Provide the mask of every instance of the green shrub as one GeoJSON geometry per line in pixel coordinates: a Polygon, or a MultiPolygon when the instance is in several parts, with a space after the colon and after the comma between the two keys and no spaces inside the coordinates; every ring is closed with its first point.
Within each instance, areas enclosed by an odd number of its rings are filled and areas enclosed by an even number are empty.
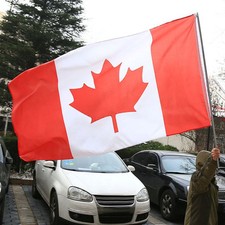
{"type": "Polygon", "coordinates": [[[130,147],[120,150],[116,151],[119,156],[123,159],[131,157],[131,156],[137,152],[141,151],[142,150],[167,150],[178,151],[178,149],[172,146],[168,145],[164,145],[159,142],[155,141],[151,141],[147,142],[130,147]]]}
{"type": "Polygon", "coordinates": [[[20,158],[18,152],[18,144],[17,137],[15,136],[5,136],[7,137],[3,137],[3,139],[5,143],[6,147],[8,150],[10,154],[13,159],[13,162],[12,169],[18,172],[24,171],[24,167],[25,168],[27,167],[27,163],[20,158]]]}

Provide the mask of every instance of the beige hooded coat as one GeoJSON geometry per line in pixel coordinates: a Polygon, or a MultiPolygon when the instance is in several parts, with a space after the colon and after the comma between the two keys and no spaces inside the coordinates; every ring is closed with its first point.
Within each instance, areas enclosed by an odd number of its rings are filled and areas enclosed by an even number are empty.
{"type": "Polygon", "coordinates": [[[197,156],[196,161],[196,172],[193,173],[190,183],[190,186],[188,194],[186,214],[185,217],[184,225],[217,225],[218,223],[217,209],[218,205],[218,188],[215,181],[215,173],[217,166],[217,162],[212,159],[210,152],[202,150],[197,156]]]}

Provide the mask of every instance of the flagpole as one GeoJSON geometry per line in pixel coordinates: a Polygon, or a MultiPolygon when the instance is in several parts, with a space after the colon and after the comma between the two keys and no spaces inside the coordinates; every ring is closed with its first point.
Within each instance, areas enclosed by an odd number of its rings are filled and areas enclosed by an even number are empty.
{"type": "MultiPolygon", "coordinates": [[[[198,14],[198,13],[196,14],[198,30],[199,34],[199,38],[201,46],[202,56],[203,63],[205,75],[206,82],[208,95],[209,101],[210,110],[211,118],[212,129],[213,133],[214,147],[218,147],[218,145],[216,136],[215,125],[212,111],[211,96],[210,98],[209,85],[208,76],[206,64],[205,56],[204,52],[202,36],[201,31],[200,20],[198,14]]],[[[219,168],[219,160],[217,160],[217,164],[219,168]]]]}
{"type": "Polygon", "coordinates": [[[214,139],[214,147],[217,147],[217,143],[216,136],[215,127],[212,111],[212,107],[210,95],[209,90],[209,86],[207,70],[205,57],[203,45],[201,30],[200,26],[200,22],[199,18],[198,13],[196,15],[198,28],[200,44],[201,44],[202,57],[204,69],[206,81],[208,95],[210,108],[211,120],[212,127],[214,139]]]}

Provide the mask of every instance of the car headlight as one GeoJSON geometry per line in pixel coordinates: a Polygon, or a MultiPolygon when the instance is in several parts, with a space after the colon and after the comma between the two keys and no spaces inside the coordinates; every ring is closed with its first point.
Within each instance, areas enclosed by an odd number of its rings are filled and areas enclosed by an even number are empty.
{"type": "Polygon", "coordinates": [[[139,192],[136,197],[137,201],[140,202],[148,201],[149,199],[149,197],[148,192],[146,188],[144,188],[140,191],[139,192]]]}
{"type": "Polygon", "coordinates": [[[189,192],[189,190],[190,186],[187,186],[187,192],[189,192]]]}
{"type": "Polygon", "coordinates": [[[79,188],[75,187],[69,187],[68,191],[68,195],[67,195],[69,199],[75,200],[77,201],[90,202],[94,199],[93,198],[91,194],[79,188]]]}

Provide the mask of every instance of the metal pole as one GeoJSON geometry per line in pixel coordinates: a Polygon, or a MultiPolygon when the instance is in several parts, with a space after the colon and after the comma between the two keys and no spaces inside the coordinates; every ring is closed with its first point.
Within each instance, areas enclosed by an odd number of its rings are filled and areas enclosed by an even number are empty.
{"type": "Polygon", "coordinates": [[[212,108],[211,99],[209,89],[209,84],[207,71],[206,64],[205,56],[204,51],[202,37],[200,26],[200,22],[199,18],[198,13],[196,14],[198,30],[199,34],[200,45],[202,53],[202,57],[204,69],[205,76],[207,88],[208,95],[209,101],[210,110],[211,118],[212,129],[213,133],[214,147],[218,147],[217,142],[215,128],[214,117],[213,119],[212,108]]]}
{"type": "Polygon", "coordinates": [[[4,132],[4,137],[5,137],[7,133],[8,123],[9,118],[7,117],[9,117],[7,113],[6,118],[4,132]]]}
{"type": "MultiPolygon", "coordinates": [[[[203,45],[201,30],[200,26],[200,22],[199,17],[197,12],[196,16],[197,20],[197,23],[199,34],[200,43],[202,52],[202,57],[204,69],[206,82],[208,95],[209,101],[210,111],[211,117],[212,131],[213,133],[214,147],[218,147],[216,135],[215,126],[214,120],[212,112],[212,107],[210,94],[209,90],[209,86],[207,70],[205,57],[203,45]]],[[[219,169],[219,160],[217,160],[217,166],[219,169]]]]}
{"type": "Polygon", "coordinates": [[[211,127],[208,127],[207,138],[207,144],[206,148],[209,152],[210,142],[210,133],[211,127]]]}

